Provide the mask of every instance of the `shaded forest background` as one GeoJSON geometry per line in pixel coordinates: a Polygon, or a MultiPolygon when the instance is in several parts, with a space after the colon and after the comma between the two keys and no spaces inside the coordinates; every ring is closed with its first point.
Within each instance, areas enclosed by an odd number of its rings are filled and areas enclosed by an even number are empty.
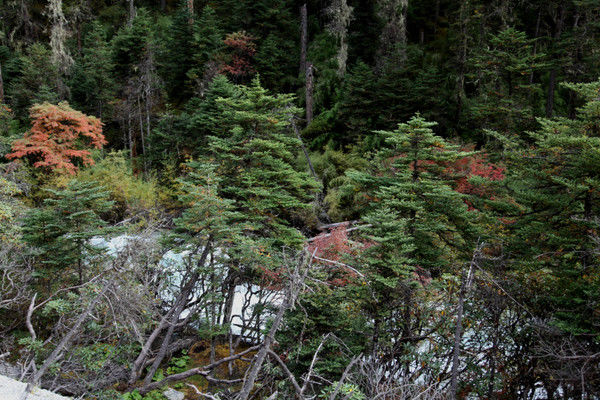
{"type": "Polygon", "coordinates": [[[0,2],[0,264],[3,273],[0,301],[1,356],[20,368],[20,378],[67,394],[105,398],[154,399],[159,387],[181,381],[216,398],[345,398],[349,399],[460,398],[598,398],[600,391],[600,213],[600,4],[594,0],[470,0],[170,1],[21,0],[0,2]],[[257,291],[260,305],[242,319],[241,336],[232,334],[234,292],[240,284],[257,291]],[[136,238],[114,254],[94,241],[125,236],[136,238]],[[170,252],[190,254],[174,274],[161,260],[170,252]],[[274,291],[284,298],[273,302],[274,291]]]}

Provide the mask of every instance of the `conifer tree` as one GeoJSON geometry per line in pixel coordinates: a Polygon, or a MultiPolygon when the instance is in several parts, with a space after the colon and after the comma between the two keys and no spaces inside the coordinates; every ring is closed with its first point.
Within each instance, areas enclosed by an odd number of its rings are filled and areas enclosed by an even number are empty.
{"type": "Polygon", "coordinates": [[[196,96],[191,98],[185,106],[183,112],[177,114],[169,112],[164,114],[153,131],[149,141],[150,157],[153,162],[175,159],[179,162],[183,162],[185,157],[198,157],[207,153],[208,137],[217,133],[223,128],[222,110],[216,100],[220,98],[232,98],[239,95],[239,91],[235,85],[228,81],[226,77],[218,75],[210,83],[202,97],[196,96]]]}
{"type": "Polygon", "coordinates": [[[26,53],[20,57],[20,63],[19,76],[10,83],[8,89],[8,94],[11,99],[11,103],[13,110],[19,119],[26,120],[28,108],[36,102],[55,102],[59,99],[56,78],[58,72],[57,68],[50,62],[51,54],[50,50],[46,46],[36,43],[27,48],[26,53]]]}
{"type": "Polygon", "coordinates": [[[524,209],[514,222],[514,239],[511,250],[516,254],[528,255],[515,260],[515,266],[527,279],[528,284],[539,289],[537,300],[540,312],[552,318],[557,325],[573,334],[598,334],[598,305],[600,301],[598,286],[598,227],[600,180],[599,166],[600,160],[600,102],[597,96],[600,85],[599,81],[588,84],[565,84],[588,102],[578,110],[578,117],[574,120],[563,118],[538,120],[542,128],[531,134],[535,146],[528,148],[522,147],[511,154],[510,185],[515,194],[515,198],[524,209]]]}
{"type": "Polygon", "coordinates": [[[116,83],[113,70],[114,66],[107,40],[105,30],[98,22],[94,21],[91,25],[91,29],[85,37],[81,57],[77,59],[73,68],[73,75],[70,82],[71,92],[72,97],[83,111],[92,113],[102,119],[116,93],[116,83]]]}
{"type": "MultiPolygon", "coordinates": [[[[363,309],[373,319],[372,352],[382,358],[382,362],[391,362],[401,357],[406,360],[412,344],[419,343],[413,339],[419,324],[418,315],[427,315],[427,300],[419,300],[421,286],[444,273],[459,270],[468,257],[468,249],[477,239],[472,215],[464,201],[464,196],[455,191],[448,176],[448,164],[468,155],[450,143],[433,134],[432,128],[435,124],[416,115],[406,123],[400,124],[395,131],[379,131],[387,146],[376,154],[373,169],[369,172],[349,171],[348,175],[366,192],[366,198],[369,203],[363,219],[371,226],[366,231],[364,250],[358,259],[368,283],[363,289],[363,309]]],[[[410,369],[407,361],[402,367],[407,374],[410,369]]]]}
{"type": "Polygon", "coordinates": [[[169,82],[167,89],[169,93],[170,97],[179,99],[189,95],[189,88],[186,84],[188,71],[193,67],[192,59],[192,55],[194,51],[194,34],[193,36],[194,24],[189,24],[192,17],[186,1],[181,1],[177,10],[172,20],[169,32],[168,42],[165,48],[165,56],[163,62],[164,69],[163,74],[165,81],[169,82]]]}
{"type": "Polygon", "coordinates": [[[245,214],[246,228],[249,234],[265,237],[268,245],[299,245],[302,237],[296,229],[291,227],[288,221],[298,220],[302,214],[310,210],[313,195],[318,185],[306,172],[298,171],[294,161],[301,144],[290,129],[289,120],[298,110],[292,106],[293,97],[289,95],[271,95],[260,84],[259,79],[255,78],[250,86],[239,86],[240,96],[217,100],[222,110],[220,129],[210,137],[208,158],[216,165],[216,173],[223,177],[222,196],[234,200],[236,208],[245,214]]]}
{"type": "Polygon", "coordinates": [[[80,284],[84,281],[87,263],[91,261],[93,256],[100,254],[105,250],[94,245],[90,240],[95,237],[102,237],[110,232],[106,222],[101,218],[101,214],[109,211],[113,203],[107,199],[110,194],[92,182],[80,182],[74,179],[63,189],[47,189],[51,197],[46,198],[42,207],[33,209],[24,217],[23,230],[23,240],[31,246],[38,261],[38,274],[43,277],[49,277],[55,274],[80,284]],[[72,278],[75,273],[76,279],[72,278]]]}
{"type": "Polygon", "coordinates": [[[377,153],[373,170],[369,173],[350,171],[349,176],[362,187],[371,203],[364,219],[372,225],[370,236],[375,244],[367,251],[370,274],[381,285],[394,288],[400,280],[409,278],[418,267],[433,276],[438,276],[463,257],[475,239],[476,229],[471,225],[472,218],[464,201],[465,197],[454,189],[448,173],[448,164],[470,154],[459,151],[458,147],[435,135],[431,128],[436,124],[425,120],[417,114],[406,123],[400,124],[395,131],[378,131],[388,147],[377,153]]]}
{"type": "Polygon", "coordinates": [[[220,27],[219,21],[213,7],[205,6],[199,18],[195,21],[193,33],[193,42],[191,58],[192,63],[187,73],[187,77],[190,82],[194,84],[197,94],[203,96],[206,90],[219,70],[219,53],[223,49],[224,45],[223,41],[224,35],[220,27]]]}
{"type": "Polygon", "coordinates": [[[544,70],[543,53],[532,53],[534,40],[529,39],[525,33],[512,28],[507,28],[492,36],[489,40],[489,47],[481,49],[472,59],[474,69],[470,78],[479,82],[478,95],[470,101],[471,109],[471,114],[478,126],[487,129],[497,131],[504,135],[515,136],[517,132],[533,128],[535,124],[535,116],[541,114],[535,107],[535,99],[539,100],[541,87],[536,83],[532,82],[530,78],[534,72],[538,72],[544,70]]]}

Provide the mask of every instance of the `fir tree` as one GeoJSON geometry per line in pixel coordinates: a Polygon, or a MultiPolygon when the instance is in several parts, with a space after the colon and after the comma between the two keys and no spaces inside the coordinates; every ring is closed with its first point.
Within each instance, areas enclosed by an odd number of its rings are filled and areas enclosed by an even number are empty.
{"type": "Polygon", "coordinates": [[[370,225],[366,232],[364,251],[357,257],[369,284],[364,289],[364,309],[374,320],[372,344],[374,352],[388,361],[406,355],[416,328],[414,324],[415,316],[426,312],[426,299],[421,302],[417,298],[422,283],[437,278],[442,274],[460,269],[468,256],[469,247],[476,241],[477,230],[472,223],[474,218],[464,201],[464,196],[452,188],[452,181],[448,175],[448,165],[470,154],[459,151],[458,147],[435,135],[431,129],[435,124],[416,115],[406,123],[400,124],[395,131],[378,131],[387,146],[376,154],[373,168],[369,173],[352,171],[347,173],[363,191],[369,203],[363,220],[370,225]],[[408,347],[401,347],[405,340],[408,347]]]}
{"type": "Polygon", "coordinates": [[[362,186],[371,202],[365,220],[372,225],[370,236],[376,245],[369,249],[369,268],[373,269],[371,277],[385,286],[394,287],[400,280],[408,278],[418,267],[433,276],[438,276],[463,257],[476,238],[476,231],[471,224],[472,218],[464,201],[465,197],[454,189],[448,175],[448,164],[470,154],[459,151],[458,147],[433,134],[431,129],[435,124],[417,115],[406,123],[400,124],[395,131],[379,131],[388,147],[378,153],[375,158],[375,167],[371,173],[349,172],[349,176],[362,186]]]}
{"type": "Polygon", "coordinates": [[[72,98],[83,111],[93,113],[100,118],[102,118],[114,97],[116,93],[116,83],[113,70],[114,68],[104,28],[99,23],[95,22],[91,24],[91,29],[85,38],[81,57],[76,60],[72,77],[70,83],[72,98]]]}
{"type": "Polygon", "coordinates": [[[513,28],[508,28],[503,30],[489,39],[490,47],[481,49],[479,53],[472,58],[473,73],[468,76],[479,83],[478,95],[470,101],[470,112],[478,127],[497,131],[504,135],[514,135],[518,132],[533,128],[535,124],[535,116],[540,114],[540,110],[535,109],[535,100],[539,100],[540,94],[540,86],[532,81],[532,74],[542,71],[545,67],[542,61],[544,55],[540,53],[534,54],[532,50],[534,41],[528,38],[526,34],[513,28]]]}
{"type": "Polygon", "coordinates": [[[270,95],[261,85],[257,77],[250,86],[239,86],[240,96],[217,100],[222,110],[220,130],[210,137],[208,157],[217,165],[216,172],[224,178],[222,190],[223,197],[234,200],[236,208],[245,214],[246,228],[250,234],[265,237],[269,245],[299,245],[302,237],[297,230],[291,227],[289,221],[298,220],[302,214],[310,210],[312,197],[317,187],[316,182],[305,172],[297,171],[294,161],[300,145],[289,124],[289,118],[299,111],[292,106],[293,97],[289,95],[270,95]]]}
{"type": "Polygon", "coordinates": [[[19,77],[13,80],[9,86],[8,92],[14,112],[19,119],[26,120],[28,108],[36,102],[56,102],[59,98],[57,91],[56,77],[58,73],[57,69],[50,61],[51,54],[49,49],[42,44],[36,43],[27,48],[26,54],[22,55],[20,59],[20,73],[19,77]]]}
{"type": "Polygon", "coordinates": [[[573,120],[563,118],[538,120],[542,128],[530,134],[536,145],[512,152],[509,184],[516,199],[524,209],[512,226],[515,234],[511,250],[516,254],[528,255],[515,260],[515,268],[526,277],[528,284],[539,289],[538,294],[546,293],[536,298],[541,312],[552,317],[557,325],[573,334],[590,334],[597,332],[599,295],[596,277],[598,273],[598,226],[600,179],[599,167],[600,159],[600,102],[597,97],[600,81],[594,83],[566,85],[588,101],[579,111],[578,118],[573,120]]]}
{"type": "Polygon", "coordinates": [[[101,214],[109,211],[112,206],[113,202],[107,200],[109,195],[93,182],[79,182],[73,179],[66,188],[57,190],[48,189],[50,197],[46,198],[42,207],[33,209],[25,216],[23,226],[23,238],[34,250],[39,267],[37,272],[40,276],[47,277],[57,274],[71,281],[74,272],[77,277],[74,281],[80,284],[84,281],[87,263],[95,256],[103,253],[104,249],[96,246],[91,242],[91,238],[106,236],[110,231],[106,222],[101,218],[101,214]]]}

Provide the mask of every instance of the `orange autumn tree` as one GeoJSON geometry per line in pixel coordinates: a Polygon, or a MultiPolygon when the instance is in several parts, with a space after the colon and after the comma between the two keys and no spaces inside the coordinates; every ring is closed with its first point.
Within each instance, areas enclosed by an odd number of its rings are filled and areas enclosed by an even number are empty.
{"type": "Polygon", "coordinates": [[[32,128],[26,132],[23,138],[15,140],[12,144],[12,153],[8,154],[6,158],[19,159],[25,158],[33,162],[33,167],[42,168],[48,168],[52,170],[74,174],[77,170],[79,164],[88,165],[93,165],[90,149],[94,148],[99,149],[107,143],[102,132],[102,124],[100,120],[92,116],[88,116],[70,107],[68,103],[63,102],[55,105],[46,102],[42,104],[35,104],[30,109],[30,116],[32,120],[32,128]]]}

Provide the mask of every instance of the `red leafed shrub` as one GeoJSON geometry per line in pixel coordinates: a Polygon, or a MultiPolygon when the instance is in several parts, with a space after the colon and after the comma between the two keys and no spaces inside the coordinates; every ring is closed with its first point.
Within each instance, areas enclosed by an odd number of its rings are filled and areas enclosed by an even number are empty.
{"type": "Polygon", "coordinates": [[[485,154],[478,154],[458,160],[451,168],[457,173],[459,173],[463,176],[457,182],[456,190],[461,193],[468,194],[473,194],[481,196],[487,195],[484,188],[473,185],[469,180],[471,178],[475,176],[482,177],[491,181],[502,181],[505,177],[505,169],[495,164],[487,162],[485,154]]]}
{"type": "Polygon", "coordinates": [[[243,31],[227,34],[224,43],[229,48],[229,60],[221,66],[221,72],[228,73],[235,79],[243,78],[252,74],[255,72],[251,64],[252,58],[256,52],[256,45],[254,42],[254,38],[243,31]]]}
{"type": "Polygon", "coordinates": [[[18,139],[12,143],[12,153],[8,154],[6,158],[27,158],[32,161],[35,168],[48,168],[52,170],[73,174],[78,170],[77,161],[84,165],[92,165],[93,161],[89,149],[94,148],[100,149],[107,143],[102,132],[102,124],[100,120],[92,116],[88,116],[71,108],[65,101],[56,105],[47,103],[37,104],[31,107],[30,114],[32,121],[32,126],[22,139],[18,139]]]}
{"type": "Polygon", "coordinates": [[[357,274],[345,264],[347,255],[355,255],[356,249],[349,245],[348,228],[349,223],[344,223],[332,228],[327,232],[321,234],[311,240],[308,244],[307,249],[310,254],[315,256],[314,264],[320,265],[329,269],[329,277],[328,282],[334,286],[345,286],[352,280],[357,278],[357,274]]]}
{"type": "MultiPolygon", "coordinates": [[[[494,199],[494,188],[484,184],[477,184],[472,182],[470,178],[477,177],[481,177],[488,181],[501,181],[505,179],[505,168],[496,164],[488,162],[486,153],[476,153],[473,155],[467,156],[446,165],[445,173],[449,179],[454,181],[454,188],[457,192],[476,196],[481,198],[494,199]]],[[[471,210],[475,210],[474,206],[468,200],[464,200],[471,210]]],[[[465,151],[471,151],[468,147],[465,151]]]]}

